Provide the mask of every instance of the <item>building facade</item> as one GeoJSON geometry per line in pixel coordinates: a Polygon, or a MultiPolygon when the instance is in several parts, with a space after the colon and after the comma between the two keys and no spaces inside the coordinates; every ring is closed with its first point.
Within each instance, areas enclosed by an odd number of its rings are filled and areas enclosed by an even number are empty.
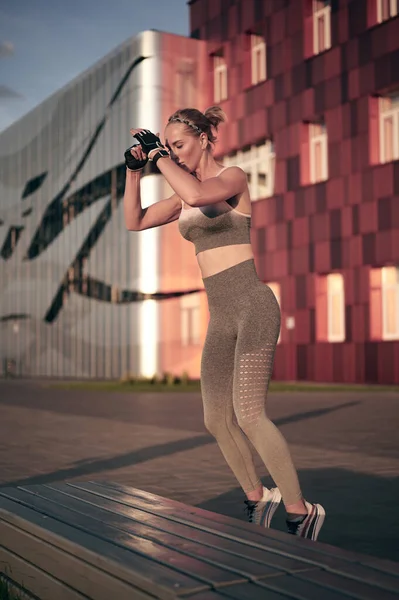
{"type": "MultiPolygon", "coordinates": [[[[178,108],[193,105],[202,110],[216,102],[225,110],[229,123],[220,129],[216,153],[221,163],[241,166],[247,174],[252,200],[252,241],[259,278],[272,288],[281,306],[282,326],[275,359],[274,378],[281,380],[399,384],[399,0],[190,0],[191,38],[151,31],[145,32],[121,46],[0,135],[0,357],[3,370],[11,363],[19,374],[29,376],[119,378],[128,373],[149,377],[167,372],[199,378],[201,353],[209,317],[206,299],[192,244],[180,237],[177,222],[142,232],[127,232],[123,218],[124,150],[131,143],[130,126],[143,126],[161,133],[169,115],[178,108]]],[[[173,194],[158,171],[147,166],[141,181],[142,207],[173,194]]]]}
{"type": "Polygon", "coordinates": [[[273,374],[277,379],[346,382],[399,383],[399,2],[395,0],[190,0],[192,37],[206,41],[211,87],[209,102],[219,102],[231,120],[217,149],[226,164],[239,164],[247,172],[253,200],[252,219],[253,244],[259,278],[271,285],[281,303],[282,327],[273,374]]]}
{"type": "MultiPolygon", "coordinates": [[[[2,372],[10,370],[24,376],[119,378],[129,373],[149,377],[173,370],[180,372],[198,363],[200,352],[200,335],[195,331],[188,336],[187,315],[202,319],[201,331],[207,326],[201,282],[192,257],[190,261],[184,251],[182,240],[174,224],[141,232],[126,231],[123,212],[125,177],[124,150],[134,142],[129,132],[131,127],[145,127],[162,132],[166,118],[188,98],[202,103],[201,89],[205,89],[205,44],[186,37],[146,31],[118,48],[1,134],[0,140],[0,355],[2,372]],[[180,306],[185,310],[184,317],[180,318],[180,306]]],[[[158,172],[147,166],[141,178],[141,198],[143,208],[173,193],[158,172]]]]}

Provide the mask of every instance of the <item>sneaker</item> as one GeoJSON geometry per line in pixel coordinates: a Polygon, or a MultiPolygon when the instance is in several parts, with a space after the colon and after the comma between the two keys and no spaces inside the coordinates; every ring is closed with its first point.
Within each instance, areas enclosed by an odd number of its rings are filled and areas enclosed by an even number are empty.
{"type": "Polygon", "coordinates": [[[286,520],[289,533],[297,536],[313,540],[317,539],[325,518],[325,509],[319,504],[312,504],[306,501],[305,504],[309,513],[302,518],[304,519],[286,520]]]}
{"type": "Polygon", "coordinates": [[[269,489],[264,487],[263,496],[260,501],[255,501],[245,500],[247,516],[250,523],[253,523],[269,528],[271,520],[281,500],[281,494],[278,488],[273,488],[269,489]]]}

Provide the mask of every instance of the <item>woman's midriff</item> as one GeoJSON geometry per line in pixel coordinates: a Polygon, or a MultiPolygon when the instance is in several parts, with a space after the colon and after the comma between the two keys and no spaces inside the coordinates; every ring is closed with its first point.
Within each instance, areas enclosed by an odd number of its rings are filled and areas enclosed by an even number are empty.
{"type": "Polygon", "coordinates": [[[248,259],[254,258],[251,244],[237,244],[225,246],[203,251],[197,254],[197,258],[200,269],[201,270],[202,278],[209,277],[248,259]]]}

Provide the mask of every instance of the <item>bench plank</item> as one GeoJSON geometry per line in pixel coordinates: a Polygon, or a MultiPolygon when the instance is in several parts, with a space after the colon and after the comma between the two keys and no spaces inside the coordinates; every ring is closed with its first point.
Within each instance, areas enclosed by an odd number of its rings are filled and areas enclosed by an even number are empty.
{"type": "MultiPolygon", "coordinates": [[[[16,556],[16,569],[33,569],[33,579],[41,579],[41,585],[48,580],[79,596],[65,596],[65,600],[89,599],[106,600],[116,596],[118,600],[143,599],[175,600],[182,598],[193,600],[340,600],[343,596],[360,600],[394,600],[399,594],[399,568],[393,561],[383,561],[300,538],[190,506],[130,487],[108,482],[67,482],[62,483],[0,489],[0,570],[16,556]]],[[[52,600],[61,597],[45,590],[41,600],[52,600]]]]}
{"type": "MultiPolygon", "coordinates": [[[[36,567],[29,562],[17,555],[12,553],[0,544],[0,572],[8,575],[10,579],[17,582],[39,598],[43,599],[72,600],[87,600],[87,597],[47,574],[48,573],[36,567]]],[[[0,540],[2,532],[0,527],[0,540]]]]}
{"type": "Polygon", "coordinates": [[[174,508],[174,514],[172,508],[174,501],[161,502],[162,498],[152,494],[117,484],[107,485],[92,482],[75,484],[67,484],[108,498],[115,499],[150,513],[160,515],[179,523],[188,523],[195,527],[207,530],[230,539],[239,539],[242,544],[294,558],[295,557],[308,566],[323,568],[359,581],[364,581],[372,585],[376,583],[383,589],[394,591],[399,589],[399,577],[398,566],[395,562],[383,561],[392,565],[392,573],[378,568],[378,559],[364,557],[368,563],[363,565],[363,556],[358,554],[336,548],[319,542],[316,544],[310,540],[300,539],[272,529],[266,529],[244,522],[179,503],[174,508]]]}
{"type": "Polygon", "coordinates": [[[213,534],[204,533],[189,526],[174,523],[156,516],[150,515],[139,510],[129,508],[114,500],[109,500],[94,496],[89,493],[63,484],[55,488],[51,485],[37,486],[31,486],[29,490],[60,505],[66,503],[69,508],[80,512],[85,515],[101,520],[107,520],[107,523],[144,538],[153,540],[185,553],[200,557],[215,564],[224,565],[228,563],[230,568],[244,577],[252,579],[258,577],[275,576],[284,572],[293,572],[307,570],[315,567],[309,567],[298,560],[286,559],[269,553],[267,559],[264,552],[250,548],[246,549],[244,553],[239,543],[230,541],[213,534]],[[269,565],[269,558],[276,563],[280,563],[278,568],[274,565],[269,565]],[[280,567],[284,562],[288,565],[289,569],[280,567]]]}
{"type": "MultiPolygon", "coordinates": [[[[78,558],[53,545],[41,540],[39,544],[37,538],[13,525],[0,521],[0,572],[9,573],[10,578],[16,574],[15,569],[19,570],[18,581],[23,581],[26,586],[40,598],[48,597],[53,593],[53,598],[69,600],[75,600],[85,598],[92,592],[97,600],[109,600],[109,589],[113,590],[118,600],[131,600],[132,592],[132,587],[119,579],[108,574],[102,569],[94,567],[88,568],[87,564],[78,558]],[[39,589],[34,589],[28,584],[35,579],[44,580],[39,589]],[[36,578],[30,576],[27,581],[28,572],[35,568],[36,578]],[[34,556],[35,566],[27,564],[27,560],[21,557],[28,557],[31,562],[34,556]],[[37,577],[38,568],[44,573],[45,577],[37,577]],[[70,574],[73,570],[73,582],[70,581],[70,574]]],[[[144,600],[154,597],[145,593],[141,593],[137,590],[137,598],[144,600]]]]}
{"type": "MultiPolygon", "coordinates": [[[[154,560],[139,556],[129,552],[125,549],[99,540],[96,536],[90,535],[64,523],[26,507],[3,496],[0,500],[0,524],[4,521],[17,527],[36,537],[39,543],[45,542],[62,549],[68,554],[76,556],[90,565],[97,567],[137,588],[147,592],[158,598],[168,600],[183,594],[209,589],[209,586],[171,567],[165,567],[154,560]]],[[[26,560],[33,560],[30,555],[26,560]]],[[[49,599],[54,600],[55,596],[49,599]]]]}

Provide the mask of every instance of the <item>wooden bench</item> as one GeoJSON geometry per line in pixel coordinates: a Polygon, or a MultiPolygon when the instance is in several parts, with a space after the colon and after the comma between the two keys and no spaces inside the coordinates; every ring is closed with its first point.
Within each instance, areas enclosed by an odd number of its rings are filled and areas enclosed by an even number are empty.
{"type": "Polygon", "coordinates": [[[299,539],[282,532],[257,526],[115,483],[95,482],[76,482],[0,489],[0,572],[41,600],[122,600],[161,599],[220,600],[225,599],[248,600],[339,600],[346,598],[389,600],[398,599],[399,587],[399,564],[341,550],[322,543],[299,539]]]}

